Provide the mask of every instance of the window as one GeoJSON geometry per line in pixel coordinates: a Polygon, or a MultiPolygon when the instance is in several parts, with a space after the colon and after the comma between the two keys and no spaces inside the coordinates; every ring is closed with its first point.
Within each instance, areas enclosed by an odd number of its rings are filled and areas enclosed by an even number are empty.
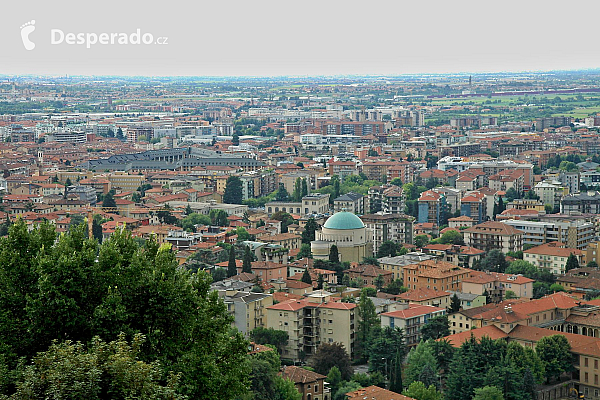
{"type": "Polygon", "coordinates": [[[587,367],[588,367],[588,359],[586,356],[584,359],[584,366],[587,367]]]}
{"type": "Polygon", "coordinates": [[[584,379],[584,380],[587,384],[588,380],[588,372],[585,372],[584,379]]]}
{"type": "Polygon", "coordinates": [[[315,385],[314,388],[314,392],[317,393],[319,392],[319,388],[318,385],[315,385]]]}

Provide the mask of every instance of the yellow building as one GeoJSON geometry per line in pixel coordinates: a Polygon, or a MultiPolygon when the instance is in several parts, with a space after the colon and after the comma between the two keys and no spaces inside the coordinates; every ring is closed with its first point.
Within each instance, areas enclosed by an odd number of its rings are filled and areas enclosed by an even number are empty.
{"type": "Polygon", "coordinates": [[[235,318],[233,324],[238,330],[246,335],[255,328],[260,327],[265,327],[267,319],[266,308],[273,305],[273,298],[271,294],[244,292],[239,292],[231,296],[225,296],[224,301],[230,314],[235,318]]]}
{"type": "Polygon", "coordinates": [[[321,303],[322,297],[306,300],[292,300],[267,307],[267,327],[287,332],[289,336],[288,342],[283,351],[282,357],[298,361],[302,352],[309,357],[314,355],[319,344],[324,343],[341,343],[352,359],[354,355],[354,346],[358,324],[358,313],[356,309],[356,304],[326,301],[321,303]]]}
{"type": "Polygon", "coordinates": [[[145,181],[145,175],[130,175],[126,173],[116,172],[108,175],[106,178],[110,183],[112,188],[118,189],[119,188],[123,191],[136,191],[145,181]]]}

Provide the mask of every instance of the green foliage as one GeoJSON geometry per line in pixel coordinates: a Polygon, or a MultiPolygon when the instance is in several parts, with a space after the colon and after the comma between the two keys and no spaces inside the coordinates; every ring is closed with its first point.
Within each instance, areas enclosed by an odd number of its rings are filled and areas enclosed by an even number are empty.
{"type": "Polygon", "coordinates": [[[196,232],[196,228],[195,225],[210,225],[212,222],[209,216],[197,213],[191,213],[184,218],[179,221],[179,225],[186,231],[196,232]]]}
{"type": "Polygon", "coordinates": [[[290,198],[289,194],[285,188],[284,184],[280,183],[278,189],[276,193],[275,198],[276,201],[285,202],[290,200],[290,198]]]}
{"type": "Polygon", "coordinates": [[[305,269],[302,275],[301,280],[303,282],[307,284],[312,284],[312,280],[310,275],[308,271],[308,269],[305,269]]]}
{"type": "Polygon", "coordinates": [[[343,382],[335,393],[332,398],[332,400],[347,400],[347,396],[346,395],[347,393],[355,391],[362,388],[360,384],[358,382],[352,381],[348,381],[350,382],[343,382]]]}
{"type": "Polygon", "coordinates": [[[499,249],[493,249],[488,251],[485,257],[480,260],[480,270],[488,270],[492,272],[497,272],[504,273],[508,265],[504,255],[499,249]]]}
{"type": "Polygon", "coordinates": [[[441,315],[430,319],[426,324],[421,327],[422,340],[434,339],[438,339],[450,335],[448,317],[445,315],[441,315]]]}
{"type": "Polygon", "coordinates": [[[539,269],[534,265],[526,261],[520,260],[515,260],[506,268],[505,273],[510,274],[520,274],[528,278],[536,280],[541,282],[554,283],[555,279],[556,279],[552,273],[545,269],[539,269]]]}
{"type": "Polygon", "coordinates": [[[555,283],[551,285],[550,284],[549,290],[552,292],[564,292],[566,291],[564,287],[562,285],[555,283]]]}
{"type": "Polygon", "coordinates": [[[310,244],[303,243],[297,256],[298,259],[307,258],[312,258],[312,253],[310,244]]]}
{"type": "Polygon", "coordinates": [[[414,239],[414,244],[417,248],[421,248],[425,246],[429,243],[429,239],[427,235],[422,234],[420,235],[416,235],[414,239]]]}
{"type": "Polygon", "coordinates": [[[382,292],[395,295],[408,291],[409,289],[403,286],[403,283],[401,279],[397,279],[392,281],[387,286],[381,289],[382,292]]]}
{"type": "Polygon", "coordinates": [[[332,367],[336,366],[339,370],[343,379],[348,380],[352,375],[353,371],[350,358],[344,346],[339,343],[323,343],[318,347],[316,352],[311,361],[311,365],[315,370],[315,372],[325,375],[329,372],[332,367]]]}
{"type": "Polygon", "coordinates": [[[392,360],[397,359],[402,360],[406,354],[407,350],[405,344],[404,332],[400,328],[393,329],[388,326],[383,328],[374,328],[372,332],[369,347],[370,351],[369,356],[369,371],[374,372],[379,372],[387,375],[388,380],[393,369],[390,367],[392,360]]]}
{"type": "Polygon", "coordinates": [[[289,336],[287,332],[270,328],[257,327],[249,332],[249,336],[252,341],[258,344],[268,344],[276,347],[280,353],[285,345],[287,345],[289,338],[289,336]]]}
{"type": "Polygon", "coordinates": [[[117,206],[112,192],[108,192],[104,197],[103,199],[102,206],[104,208],[116,208],[117,206]]]}
{"type": "Polygon", "coordinates": [[[565,271],[569,271],[572,269],[579,268],[579,263],[577,258],[572,252],[569,256],[565,265],[565,271]]]}
{"type": "Polygon", "coordinates": [[[244,246],[244,254],[243,261],[242,272],[247,273],[251,273],[251,264],[254,260],[254,257],[251,251],[249,246],[244,246]]]}
{"type": "Polygon", "coordinates": [[[451,298],[451,302],[449,312],[451,313],[455,313],[459,311],[461,307],[461,302],[457,294],[455,292],[451,298]]]}
{"type": "Polygon", "coordinates": [[[399,255],[403,255],[409,252],[399,244],[391,241],[384,241],[380,246],[377,252],[377,258],[388,257],[393,257],[399,255]]]}
{"type": "Polygon", "coordinates": [[[440,238],[436,240],[438,240],[440,244],[446,244],[463,245],[465,244],[462,233],[458,231],[454,230],[449,230],[442,234],[440,238]]]}
{"type": "Polygon", "coordinates": [[[211,209],[208,215],[211,221],[212,225],[219,226],[228,226],[229,222],[227,218],[228,216],[227,212],[224,211],[220,209],[211,209]]]}
{"type": "Polygon", "coordinates": [[[474,394],[473,400],[504,400],[503,392],[498,387],[494,386],[483,386],[485,387],[475,389],[474,394]]]}
{"type": "Polygon", "coordinates": [[[586,266],[587,268],[598,269],[598,265],[595,261],[591,261],[586,264],[586,266]]]}
{"type": "Polygon", "coordinates": [[[231,246],[229,250],[229,254],[227,272],[227,276],[230,277],[237,275],[237,267],[235,254],[235,250],[234,246],[231,246]]]}
{"type": "Polygon", "coordinates": [[[329,261],[334,264],[339,264],[339,254],[337,246],[335,244],[330,247],[329,257],[329,261]]]}
{"type": "Polygon", "coordinates": [[[519,376],[523,376],[527,370],[533,375],[536,382],[541,384],[544,381],[545,371],[542,361],[537,354],[532,348],[523,346],[516,342],[509,342],[507,348],[506,358],[513,363],[519,376]]]}
{"type": "Polygon", "coordinates": [[[369,353],[368,344],[370,341],[374,328],[380,326],[380,322],[374,303],[368,296],[367,292],[363,288],[358,305],[358,317],[357,348],[356,352],[359,358],[365,360],[368,358],[369,353]]]}
{"type": "Polygon", "coordinates": [[[317,224],[314,218],[310,217],[312,218],[309,218],[305,225],[304,230],[302,233],[302,243],[310,245],[311,242],[315,240],[315,233],[318,228],[317,224]]]}
{"type": "Polygon", "coordinates": [[[337,366],[333,366],[329,371],[327,375],[327,381],[331,386],[331,392],[334,393],[342,382],[342,378],[341,373],[338,367],[337,366]]]}
{"type": "Polygon", "coordinates": [[[140,332],[146,339],[139,358],[149,363],[159,362],[163,378],[170,373],[182,375],[177,393],[199,399],[224,398],[231,399],[246,392],[247,374],[244,362],[248,344],[241,335],[229,333],[232,319],[216,292],[210,292],[211,277],[203,272],[194,275],[179,266],[168,246],[159,247],[155,240],[149,239],[140,248],[127,230],[119,229],[100,246],[93,240],[88,239],[83,225],[58,238],[52,225],[44,223],[29,233],[24,222],[19,220],[11,227],[8,238],[0,238],[0,351],[9,369],[14,369],[19,359],[29,362],[39,351],[46,351],[55,339],[60,347],[66,341],[89,343],[95,335],[106,341],[116,340],[121,332],[131,338],[140,332]]]}
{"type": "Polygon", "coordinates": [[[551,335],[553,336],[542,337],[538,342],[535,350],[542,363],[546,375],[549,382],[553,378],[559,378],[562,373],[572,370],[573,364],[573,356],[570,352],[570,345],[567,339],[562,335],[551,335]]]}
{"type": "MultiPolygon", "coordinates": [[[[436,377],[438,369],[437,361],[431,347],[427,345],[422,340],[417,346],[412,348],[408,354],[407,363],[405,370],[405,383],[409,385],[414,382],[419,380],[420,376],[426,367],[428,367],[434,375],[434,382],[437,380],[436,377]]],[[[422,382],[427,384],[432,382],[422,382]]]]}
{"type": "Polygon", "coordinates": [[[116,341],[106,343],[96,336],[87,350],[81,342],[75,343],[68,341],[61,343],[53,343],[47,351],[39,353],[34,357],[32,365],[26,367],[16,385],[17,389],[13,399],[43,398],[62,399],[98,399],[104,397],[115,399],[148,398],[159,399],[181,399],[186,398],[176,393],[180,375],[171,375],[165,385],[161,384],[162,370],[159,363],[147,363],[141,360],[141,347],[145,340],[144,335],[136,334],[131,345],[125,339],[122,333],[116,341]]]}
{"type": "Polygon", "coordinates": [[[230,204],[242,204],[243,197],[242,184],[241,179],[236,176],[230,176],[226,182],[226,186],[225,191],[223,197],[223,203],[230,204]]]}
{"type": "Polygon", "coordinates": [[[505,293],[505,299],[507,300],[514,299],[518,298],[514,291],[508,290],[505,293]]]}
{"type": "Polygon", "coordinates": [[[443,395],[439,392],[433,384],[426,388],[425,384],[419,381],[413,381],[408,387],[402,394],[408,397],[413,398],[417,400],[442,400],[443,395]]]}

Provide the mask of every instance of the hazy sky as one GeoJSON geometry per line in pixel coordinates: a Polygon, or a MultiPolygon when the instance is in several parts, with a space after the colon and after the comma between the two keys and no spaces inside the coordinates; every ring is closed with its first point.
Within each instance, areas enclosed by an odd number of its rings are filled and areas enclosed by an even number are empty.
{"type": "Polygon", "coordinates": [[[349,1],[327,0],[279,1],[265,0],[243,1],[234,0],[160,1],[103,0],[95,1],[30,0],[26,1],[4,0],[1,7],[0,74],[163,75],[306,75],[426,73],[599,68],[600,64],[596,16],[600,10],[600,1],[470,1],[464,0],[426,1],[349,1]],[[133,33],[138,28],[154,37],[168,37],[168,45],[96,45],[89,49],[81,45],[51,45],[51,29],[59,29],[65,33],[133,33]],[[28,52],[22,44],[20,25],[35,19],[35,30],[29,35],[36,48],[28,52]]]}

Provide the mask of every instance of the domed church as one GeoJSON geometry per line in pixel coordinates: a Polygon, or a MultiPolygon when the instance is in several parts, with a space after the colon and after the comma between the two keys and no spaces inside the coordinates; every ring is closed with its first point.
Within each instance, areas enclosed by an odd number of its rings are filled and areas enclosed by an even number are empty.
{"type": "Polygon", "coordinates": [[[335,244],[338,249],[340,262],[358,262],[362,261],[364,257],[369,257],[373,255],[372,236],[372,232],[366,228],[361,219],[353,213],[342,211],[336,213],[327,219],[321,230],[316,231],[315,236],[315,241],[311,241],[311,251],[315,259],[328,259],[331,246],[335,244]]]}

